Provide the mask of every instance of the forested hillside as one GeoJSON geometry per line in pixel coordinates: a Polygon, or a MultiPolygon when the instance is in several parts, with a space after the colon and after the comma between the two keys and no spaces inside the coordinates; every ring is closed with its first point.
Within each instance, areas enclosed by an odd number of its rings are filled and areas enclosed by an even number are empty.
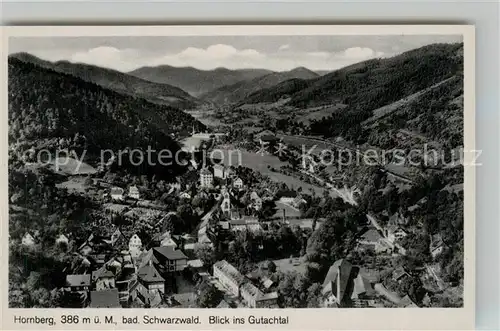
{"type": "Polygon", "coordinates": [[[245,80],[249,80],[272,73],[272,71],[263,69],[246,69],[232,70],[225,68],[218,68],[211,70],[202,70],[191,67],[176,67],[164,65],[153,67],[142,67],[132,71],[128,74],[150,81],[160,83],[164,83],[179,87],[193,95],[198,96],[226,85],[230,85],[245,80]]]}
{"type": "Polygon", "coordinates": [[[66,61],[51,62],[40,59],[28,53],[18,53],[10,55],[10,58],[15,58],[22,61],[35,64],[45,68],[72,75],[82,79],[99,85],[121,93],[144,98],[150,101],[164,105],[168,105],[183,109],[193,108],[201,102],[178,87],[162,83],[156,83],[141,79],[134,76],[110,69],[82,63],[73,63],[66,61]]]}
{"type": "Polygon", "coordinates": [[[199,97],[205,100],[220,104],[229,104],[238,102],[245,99],[249,95],[257,91],[275,86],[285,81],[292,80],[296,80],[300,79],[305,80],[318,77],[318,74],[302,67],[301,67],[288,71],[272,73],[267,75],[248,80],[241,81],[235,84],[222,87],[218,89],[205,94],[199,97]]]}
{"type": "MultiPolygon", "coordinates": [[[[28,142],[39,146],[43,141],[52,141],[57,145],[60,138],[71,139],[76,135],[84,138],[88,154],[97,154],[103,149],[148,148],[146,147],[178,149],[178,145],[171,136],[183,130],[191,130],[193,126],[204,130],[204,126],[191,116],[177,109],[148,102],[143,99],[119,94],[70,75],[63,74],[12,58],[9,58],[9,144],[28,142]]],[[[59,146],[50,146],[55,149],[59,146]]]]}
{"type": "Polygon", "coordinates": [[[397,56],[386,59],[374,59],[359,63],[307,81],[306,87],[298,89],[293,86],[279,94],[271,88],[259,91],[251,95],[243,103],[274,102],[286,94],[292,99],[286,104],[303,108],[338,102],[350,105],[354,110],[371,110],[392,102],[437,83],[463,70],[463,44],[434,44],[403,53],[397,56]]]}

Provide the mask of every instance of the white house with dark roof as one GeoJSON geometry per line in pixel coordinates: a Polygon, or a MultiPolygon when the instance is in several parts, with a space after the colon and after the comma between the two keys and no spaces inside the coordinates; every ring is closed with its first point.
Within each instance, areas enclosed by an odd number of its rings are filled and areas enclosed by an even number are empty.
{"type": "Polygon", "coordinates": [[[388,240],[382,236],[382,234],[375,228],[370,228],[361,233],[358,239],[358,243],[361,249],[372,249],[377,253],[388,253],[392,251],[392,246],[388,240]]]}
{"type": "Polygon", "coordinates": [[[278,294],[277,292],[265,293],[261,291],[254,285],[249,281],[248,281],[242,285],[240,289],[240,294],[243,299],[249,308],[266,308],[277,307],[278,294]]]}
{"type": "Polygon", "coordinates": [[[71,274],[66,276],[66,287],[70,289],[72,291],[88,291],[91,285],[91,275],[89,274],[71,274]]]}
{"type": "Polygon", "coordinates": [[[217,164],[213,166],[214,172],[214,177],[216,177],[221,179],[225,179],[227,178],[226,169],[223,165],[217,164]]]}
{"type": "Polygon", "coordinates": [[[442,235],[438,233],[439,234],[432,235],[430,239],[430,243],[429,247],[431,255],[433,258],[437,258],[443,251],[445,246],[442,237],[442,235]]]}
{"type": "Polygon", "coordinates": [[[170,246],[164,246],[152,248],[153,254],[156,258],[158,262],[166,272],[178,272],[182,271],[186,268],[188,259],[186,255],[181,251],[177,250],[170,246]]]}
{"type": "Polygon", "coordinates": [[[122,188],[118,187],[112,187],[110,191],[110,195],[111,199],[116,201],[120,201],[124,200],[124,191],[122,188]]]}
{"type": "Polygon", "coordinates": [[[95,285],[94,286],[96,291],[98,291],[115,288],[115,277],[114,273],[106,268],[106,264],[100,268],[92,272],[92,280],[95,285]]]}
{"type": "Polygon", "coordinates": [[[254,210],[258,211],[262,209],[262,200],[258,194],[254,191],[252,191],[250,195],[251,206],[254,210]]]}
{"type": "Polygon", "coordinates": [[[29,233],[28,232],[22,237],[21,242],[21,244],[24,246],[29,247],[33,247],[35,244],[35,240],[33,236],[29,233]]]}
{"type": "Polygon", "coordinates": [[[133,199],[138,200],[140,199],[140,194],[138,189],[137,186],[133,185],[134,186],[130,186],[129,189],[128,196],[133,199]]]}
{"type": "Polygon", "coordinates": [[[130,255],[133,257],[131,258],[136,258],[141,254],[142,246],[142,242],[140,238],[137,234],[134,234],[129,240],[129,246],[128,244],[130,255]]]}
{"type": "Polygon", "coordinates": [[[159,291],[163,293],[165,292],[165,279],[161,276],[160,272],[156,267],[152,259],[149,259],[143,266],[138,269],[137,274],[138,279],[145,288],[150,291],[155,290],[159,291]]]}
{"type": "Polygon", "coordinates": [[[344,259],[341,259],[336,261],[330,268],[325,278],[322,288],[323,303],[325,307],[349,307],[355,301],[364,300],[373,296],[375,292],[374,291],[369,280],[363,275],[360,268],[354,266],[344,259]]]}
{"type": "Polygon", "coordinates": [[[55,239],[56,244],[63,244],[67,245],[69,244],[69,240],[68,237],[63,234],[60,234],[56,239],[56,241],[55,239]]]}
{"type": "Polygon", "coordinates": [[[214,177],[212,173],[209,169],[205,167],[206,168],[201,169],[200,174],[200,186],[204,188],[209,188],[213,186],[213,181],[214,177]]]}
{"type": "Polygon", "coordinates": [[[233,187],[238,189],[242,189],[244,185],[243,180],[241,178],[237,177],[233,182],[233,187]]]}
{"type": "Polygon", "coordinates": [[[230,293],[238,297],[240,296],[240,287],[246,280],[244,276],[233,266],[225,260],[221,260],[216,262],[213,266],[213,275],[230,293]]]}

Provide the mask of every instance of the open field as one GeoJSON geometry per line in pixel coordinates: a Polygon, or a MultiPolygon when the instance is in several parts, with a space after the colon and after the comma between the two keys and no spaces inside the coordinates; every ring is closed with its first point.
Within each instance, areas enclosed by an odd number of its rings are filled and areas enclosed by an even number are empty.
{"type": "Polygon", "coordinates": [[[299,218],[301,215],[300,210],[297,209],[287,204],[277,201],[276,203],[277,211],[273,217],[276,218],[281,218],[283,215],[283,211],[285,212],[285,216],[287,219],[290,218],[299,218]]]}
{"type": "MultiPolygon", "coordinates": [[[[312,189],[318,194],[323,194],[325,188],[307,183],[304,182],[297,178],[272,171],[267,167],[269,166],[278,169],[283,165],[288,164],[281,161],[275,156],[267,154],[262,155],[259,153],[250,152],[245,150],[234,150],[229,147],[226,150],[219,146],[218,149],[224,153],[222,156],[223,163],[227,166],[233,166],[237,167],[239,165],[250,168],[261,173],[262,174],[269,177],[273,181],[286,183],[289,187],[297,190],[300,186],[305,193],[312,189]]],[[[215,153],[214,157],[220,157],[219,153],[215,153]]]]}
{"type": "Polygon", "coordinates": [[[60,171],[68,175],[87,175],[94,174],[97,172],[96,169],[89,165],[84,162],[80,162],[80,161],[73,158],[63,157],[57,157],[51,162],[51,166],[57,171],[60,171]]]}

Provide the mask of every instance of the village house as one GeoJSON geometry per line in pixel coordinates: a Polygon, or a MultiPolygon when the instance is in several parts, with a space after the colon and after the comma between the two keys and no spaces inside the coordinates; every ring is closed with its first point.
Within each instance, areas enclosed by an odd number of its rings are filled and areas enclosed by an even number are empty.
{"type": "Polygon", "coordinates": [[[156,235],[152,240],[151,244],[154,246],[162,246],[171,247],[174,249],[178,247],[177,243],[175,242],[171,236],[169,231],[165,231],[164,233],[156,235]]]}
{"type": "Polygon", "coordinates": [[[252,208],[257,211],[261,210],[262,208],[262,200],[259,196],[254,190],[250,195],[251,207],[252,208]]]}
{"type": "Polygon", "coordinates": [[[207,168],[203,168],[200,172],[200,186],[203,188],[209,188],[213,186],[213,180],[214,178],[212,172],[207,168]]]}
{"type": "Polygon", "coordinates": [[[263,287],[267,290],[273,286],[274,284],[274,283],[271,279],[266,276],[262,276],[264,277],[261,277],[260,281],[263,287]]]}
{"type": "Polygon", "coordinates": [[[229,167],[225,169],[225,173],[226,179],[229,179],[235,176],[235,171],[230,167],[229,167]]]}
{"type": "Polygon", "coordinates": [[[111,235],[108,239],[107,237],[104,241],[113,247],[119,246],[120,244],[124,243],[125,239],[125,238],[119,229],[115,229],[115,230],[111,235]]]}
{"type": "Polygon", "coordinates": [[[141,305],[145,307],[155,308],[159,306],[163,301],[162,292],[156,289],[150,290],[145,286],[141,283],[138,283],[134,289],[131,294],[132,298],[136,301],[141,305]]]}
{"type": "Polygon", "coordinates": [[[255,137],[260,145],[262,146],[271,147],[275,145],[279,140],[276,136],[275,134],[268,130],[264,130],[256,135],[255,137]]]}
{"type": "Polygon", "coordinates": [[[217,306],[216,308],[222,308],[224,309],[229,308],[233,308],[227,301],[223,299],[217,306]]]}
{"type": "Polygon", "coordinates": [[[134,185],[129,187],[129,191],[128,196],[133,199],[138,200],[140,199],[140,195],[137,186],[134,185]]]}
{"type": "Polygon", "coordinates": [[[226,170],[224,166],[219,164],[217,164],[213,166],[214,172],[214,177],[216,177],[222,179],[226,179],[227,177],[226,170]]]}
{"type": "Polygon", "coordinates": [[[257,232],[262,231],[262,228],[257,218],[249,216],[243,216],[242,218],[238,219],[232,219],[227,222],[227,225],[223,224],[221,224],[223,228],[227,226],[227,230],[235,231],[242,231],[257,232]]]}
{"type": "Polygon", "coordinates": [[[22,237],[21,244],[22,245],[28,247],[33,247],[35,244],[35,240],[33,236],[29,233],[28,232],[22,237]]]}
{"type": "Polygon", "coordinates": [[[299,208],[304,204],[308,203],[307,202],[305,199],[304,200],[300,194],[294,198],[294,199],[291,204],[293,207],[298,209],[299,208]]]}
{"type": "Polygon", "coordinates": [[[203,261],[199,259],[195,259],[187,261],[187,267],[188,267],[193,271],[197,272],[201,271],[204,267],[203,261]]]}
{"type": "Polygon", "coordinates": [[[405,278],[410,277],[410,276],[402,266],[401,266],[397,268],[392,272],[392,279],[397,282],[402,282],[405,278]]]}
{"type": "Polygon", "coordinates": [[[56,244],[60,244],[67,245],[69,244],[69,241],[68,237],[63,234],[60,234],[56,239],[56,241],[55,239],[56,244]]]}
{"type": "Polygon", "coordinates": [[[158,263],[162,268],[165,272],[175,273],[183,271],[187,264],[187,257],[181,250],[176,250],[172,247],[168,246],[161,247],[156,247],[151,249],[155,258],[158,262],[158,263]]]}
{"type": "Polygon", "coordinates": [[[110,191],[110,196],[112,200],[117,201],[123,201],[124,199],[124,195],[123,197],[124,191],[122,188],[118,187],[112,187],[110,191]]]}
{"type": "Polygon", "coordinates": [[[249,308],[266,308],[277,307],[277,302],[278,296],[277,292],[268,293],[264,294],[255,286],[250,282],[248,281],[242,285],[240,289],[240,294],[242,298],[249,308]]]}
{"type": "Polygon", "coordinates": [[[95,290],[98,291],[115,288],[115,277],[114,273],[110,270],[107,269],[106,266],[102,266],[102,267],[92,272],[92,280],[95,285],[94,286],[95,290]]]}
{"type": "Polygon", "coordinates": [[[73,292],[87,291],[90,289],[91,283],[91,275],[89,274],[75,274],[71,275],[67,275],[66,278],[66,288],[73,292]]]}
{"type": "Polygon", "coordinates": [[[311,158],[303,158],[302,161],[302,166],[303,170],[311,174],[315,174],[317,170],[318,166],[316,162],[311,158]]]}
{"type": "Polygon", "coordinates": [[[375,293],[369,281],[361,272],[360,268],[354,266],[343,258],[335,262],[330,268],[326,276],[322,287],[323,305],[326,307],[348,307],[370,299],[375,293]]]}
{"type": "Polygon", "coordinates": [[[92,291],[90,294],[90,308],[121,308],[119,300],[119,294],[117,289],[113,288],[113,289],[102,290],[92,291]]]}
{"type": "Polygon", "coordinates": [[[93,250],[93,246],[92,242],[88,241],[85,241],[78,249],[79,253],[83,256],[87,256],[90,255],[93,250]]]}
{"type": "Polygon", "coordinates": [[[373,228],[369,228],[362,233],[358,239],[358,243],[360,248],[364,250],[373,250],[376,254],[384,253],[388,253],[392,251],[390,243],[381,235],[377,229],[373,228]]]}
{"type": "Polygon", "coordinates": [[[153,255],[150,259],[146,260],[144,264],[138,269],[137,276],[139,281],[149,292],[154,290],[159,291],[163,293],[165,292],[165,279],[161,276],[160,272],[156,267],[154,263],[154,258],[153,255]]]}
{"type": "Polygon", "coordinates": [[[244,185],[243,180],[241,178],[237,177],[233,182],[233,187],[237,189],[242,189],[244,185]]]}
{"type": "Polygon", "coordinates": [[[405,229],[398,225],[389,225],[386,229],[386,237],[389,242],[393,244],[407,236],[408,234],[405,229]]]}
{"type": "Polygon", "coordinates": [[[131,255],[134,259],[138,257],[141,253],[142,247],[142,242],[140,238],[137,234],[133,234],[129,241],[129,251],[131,255]]]}
{"type": "Polygon", "coordinates": [[[198,244],[205,245],[209,245],[207,246],[213,247],[213,243],[209,236],[209,230],[208,225],[201,227],[198,231],[198,244]]]}
{"type": "Polygon", "coordinates": [[[191,200],[191,195],[190,193],[186,191],[187,192],[183,192],[179,194],[179,197],[180,199],[191,200]]]}
{"type": "Polygon", "coordinates": [[[284,204],[291,205],[293,204],[295,200],[298,195],[295,191],[289,190],[283,190],[285,191],[278,192],[279,200],[278,199],[279,202],[284,204]]]}
{"type": "Polygon", "coordinates": [[[235,267],[230,264],[225,260],[217,261],[213,266],[213,275],[221,284],[225,288],[233,295],[239,297],[240,295],[240,286],[245,282],[245,278],[235,267]]]}

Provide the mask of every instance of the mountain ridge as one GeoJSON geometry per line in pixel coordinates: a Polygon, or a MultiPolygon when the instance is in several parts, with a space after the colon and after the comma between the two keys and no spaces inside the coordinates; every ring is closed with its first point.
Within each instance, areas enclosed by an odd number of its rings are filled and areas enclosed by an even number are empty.
{"type": "Polygon", "coordinates": [[[192,95],[198,96],[223,86],[233,84],[237,82],[262,76],[274,72],[266,69],[241,69],[233,70],[221,67],[209,70],[204,70],[191,67],[176,67],[168,65],[160,65],[158,66],[145,66],[128,72],[128,74],[150,81],[160,83],[166,83],[180,88],[186,91],[192,95]]]}
{"type": "Polygon", "coordinates": [[[284,81],[295,79],[309,79],[318,77],[318,74],[304,67],[298,67],[288,71],[276,72],[260,77],[255,78],[251,80],[244,80],[231,85],[224,86],[216,90],[207,93],[200,96],[201,99],[215,103],[221,104],[236,103],[253,93],[263,89],[278,85],[284,81]]]}
{"type": "Polygon", "coordinates": [[[41,59],[29,53],[22,52],[9,55],[9,58],[15,58],[21,61],[30,63],[59,72],[69,74],[84,80],[113,90],[117,92],[144,98],[152,102],[172,106],[183,109],[188,109],[197,106],[201,102],[188,93],[177,87],[168,84],[154,83],[116,70],[83,63],[76,63],[65,60],[52,62],[41,59]]]}

